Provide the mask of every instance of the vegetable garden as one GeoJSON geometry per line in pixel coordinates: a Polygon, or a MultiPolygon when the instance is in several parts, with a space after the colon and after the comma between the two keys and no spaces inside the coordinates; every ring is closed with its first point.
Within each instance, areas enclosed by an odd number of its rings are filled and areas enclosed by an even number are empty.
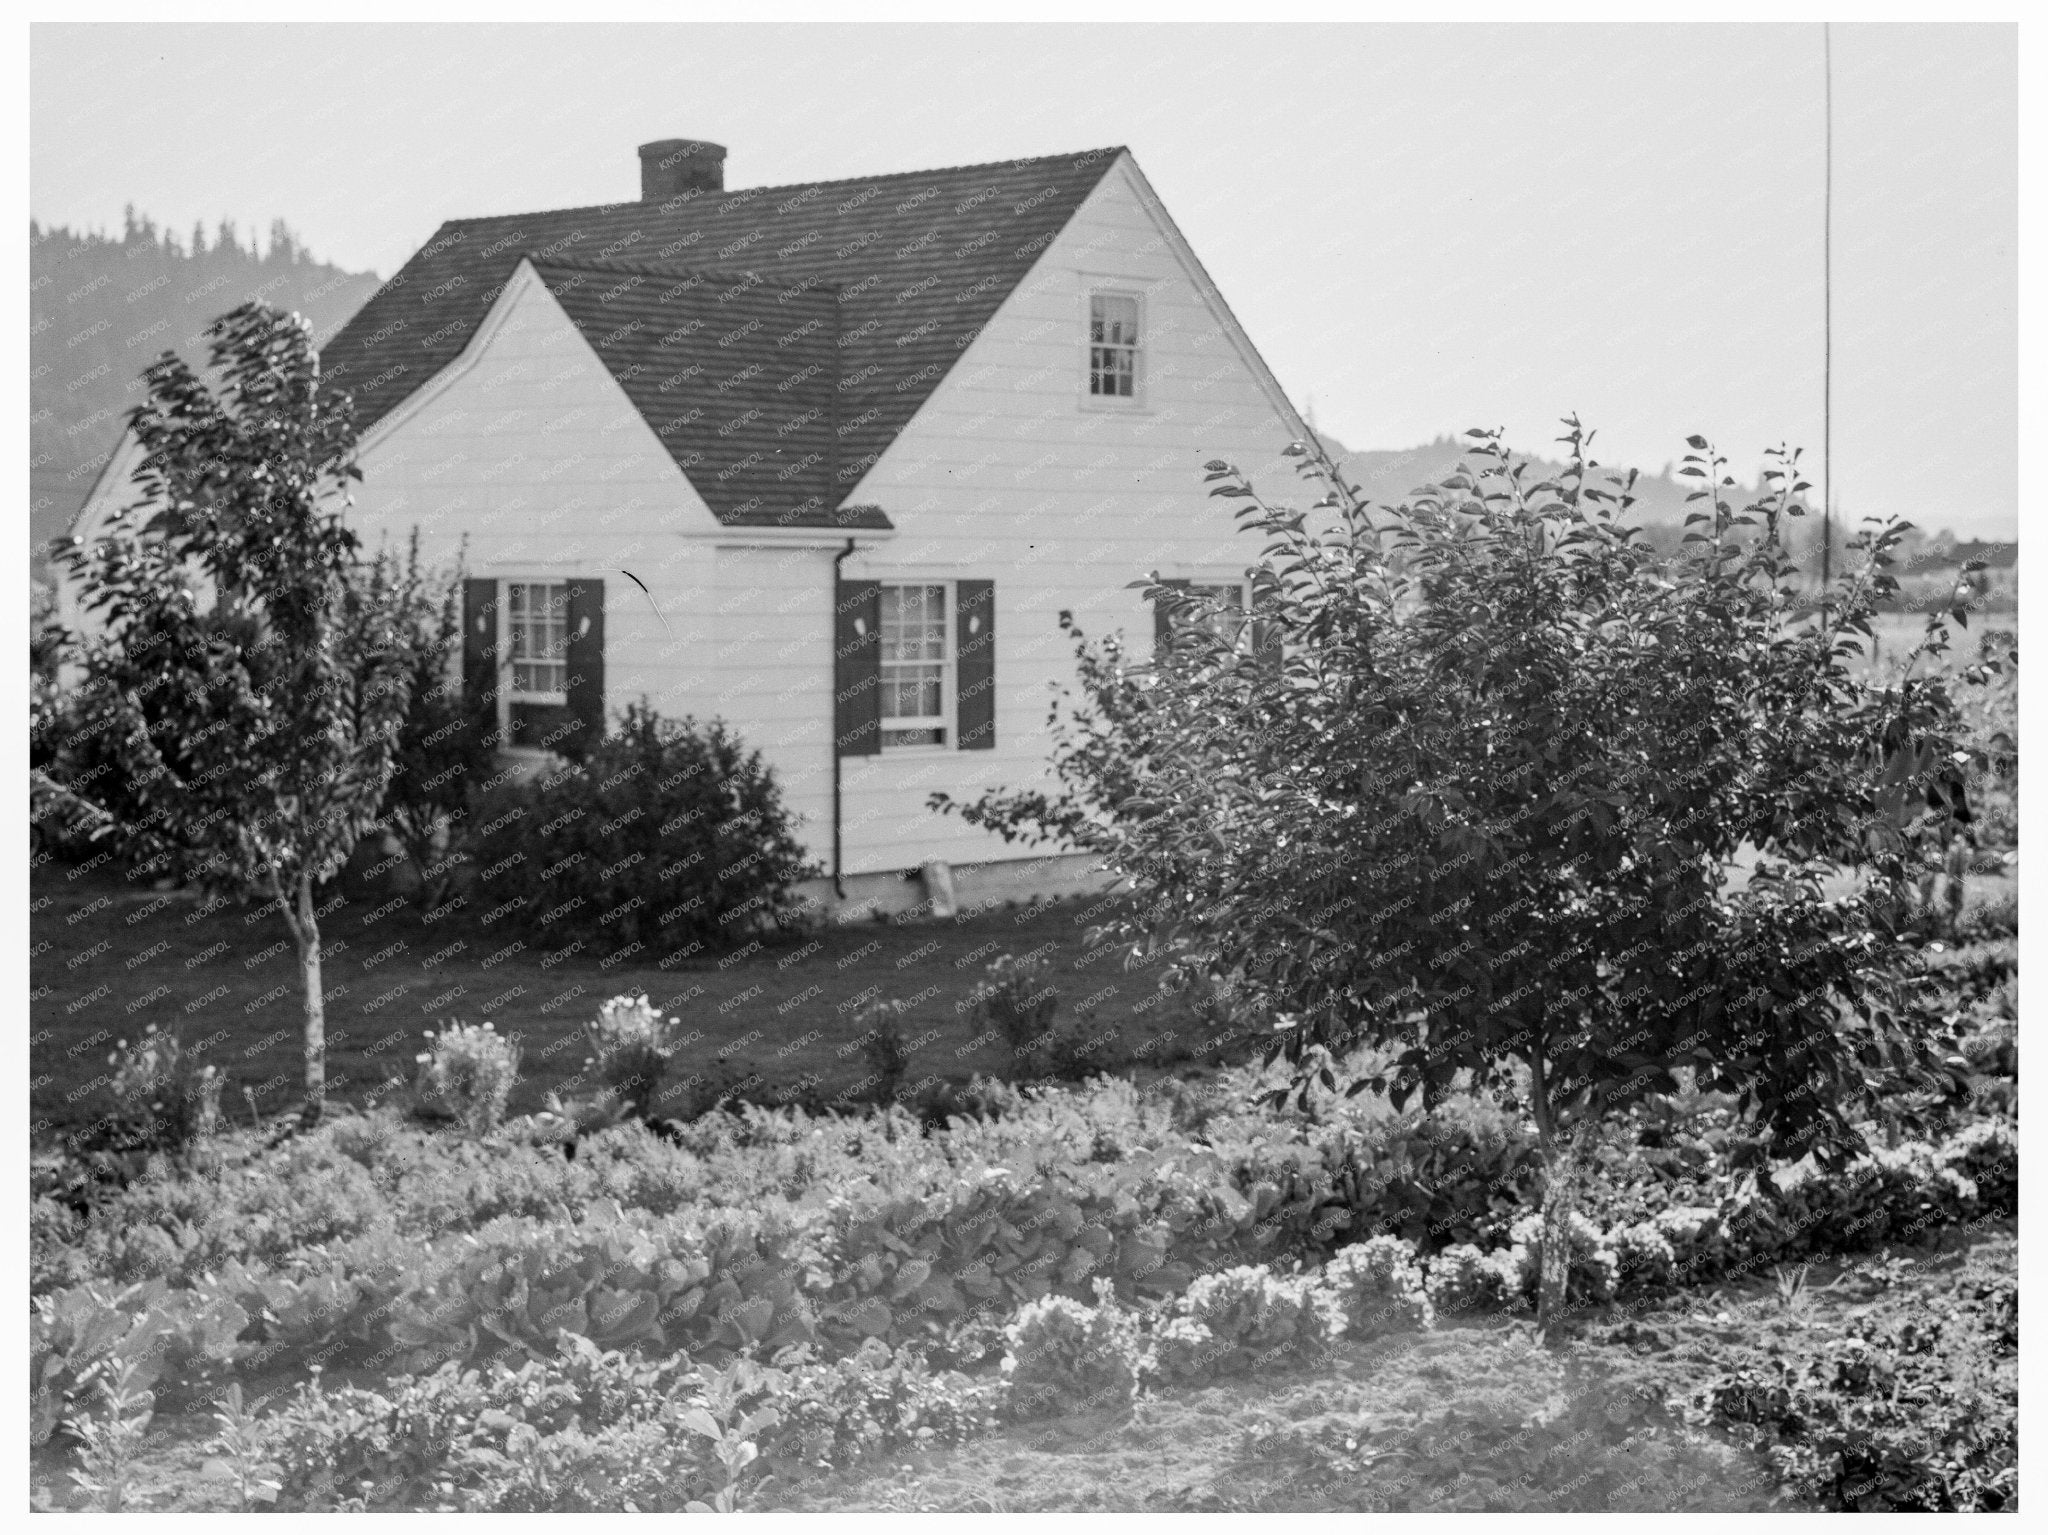
{"type": "MultiPolygon", "coordinates": [[[[745,1105],[682,1122],[628,1119],[565,1143],[552,1115],[427,1125],[389,1105],[281,1138],[235,1130],[99,1180],[73,1161],[40,1164],[32,1222],[32,1418],[41,1495],[54,1506],[498,1509],[945,1505],[947,1448],[989,1435],[1083,1454],[1230,1383],[1315,1397],[1341,1377],[1360,1409],[1309,1425],[1265,1422],[1240,1399],[1233,1431],[1291,1478],[1257,1493],[1161,1488],[1154,1506],[1419,1507],[2010,1507],[2015,1499],[2013,1223],[2018,1190],[2008,989],[1969,999],[1971,1092],[1935,1138],[1884,1145],[1832,1177],[1794,1169],[1768,1189],[1740,1171],[1745,1136],[1725,1100],[1690,1092],[1642,1106],[1599,1144],[1570,1250],[1571,1342],[1538,1351],[1527,1322],[1540,1271],[1539,1162],[1528,1120],[1477,1094],[1422,1112],[1326,1093],[1277,1114],[1260,1101],[1285,1074],[1248,1064],[1140,1086],[1108,1075],[1080,1085],[975,1083],[976,1110],[934,1129],[897,1105],[831,1115],[745,1105]],[[1822,1274],[1871,1300],[1823,1328],[1802,1319],[1822,1274]],[[1779,1322],[1774,1339],[1711,1321],[1761,1292],[1779,1322]]],[[[1954,974],[2016,973],[2012,942],[1973,941],[1954,974]]],[[[1008,1506],[985,1488],[957,1506],[1008,1506]]]]}

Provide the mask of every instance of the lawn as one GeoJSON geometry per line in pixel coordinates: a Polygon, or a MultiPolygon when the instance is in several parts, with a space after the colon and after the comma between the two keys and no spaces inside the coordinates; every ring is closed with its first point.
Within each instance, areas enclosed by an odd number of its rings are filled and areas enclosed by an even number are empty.
{"type": "MultiPolygon", "coordinates": [[[[966,913],[956,919],[855,927],[765,940],[719,958],[700,954],[667,966],[636,955],[619,964],[576,952],[557,953],[480,926],[466,910],[429,922],[405,904],[344,900],[324,917],[329,1092],[356,1101],[397,1073],[409,1076],[422,1034],[441,1019],[490,1020],[525,1052],[513,1112],[536,1110],[583,1065],[582,1026],[607,996],[643,993],[693,1035],[675,1075],[686,1078],[728,1052],[741,1076],[758,1073],[763,1087],[841,1091],[865,1075],[851,1020],[863,1001],[890,996],[912,1001],[904,1032],[915,1044],[907,1083],[1008,1071],[1008,1046],[976,1025],[964,1002],[988,961],[1001,952],[1042,952],[1062,975],[1062,1014],[1091,1011],[1102,1026],[1120,1025],[1125,1046],[1193,1047],[1196,1028],[1184,1001],[1159,998],[1147,973],[1127,971],[1116,947],[1088,947],[1086,933],[1115,909],[1100,899],[966,913]]],[[[247,1115],[246,1087],[264,1115],[289,1109],[299,1092],[302,1014],[296,954],[278,916],[232,903],[208,914],[190,896],[156,896],[105,868],[77,870],[53,862],[31,872],[31,1105],[39,1137],[95,1118],[109,1051],[150,1024],[176,1028],[228,1074],[223,1112],[247,1115]]]]}

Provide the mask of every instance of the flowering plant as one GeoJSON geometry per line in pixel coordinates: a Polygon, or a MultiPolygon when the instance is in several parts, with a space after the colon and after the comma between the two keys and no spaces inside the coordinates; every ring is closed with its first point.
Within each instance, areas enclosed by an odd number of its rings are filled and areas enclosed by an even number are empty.
{"type": "Polygon", "coordinates": [[[430,1048],[415,1057],[419,1067],[417,1089],[420,1099],[445,1109],[474,1134],[485,1134],[500,1125],[517,1075],[521,1051],[515,1042],[497,1034],[488,1020],[480,1025],[447,1024],[439,1034],[427,1030],[430,1048]]]}
{"type": "Polygon", "coordinates": [[[676,1034],[681,1022],[673,1016],[664,1020],[644,993],[637,997],[619,994],[600,1005],[598,1017],[584,1027],[595,1054],[586,1061],[604,1087],[635,1116],[644,1118],[677,1046],[676,1034]]]}

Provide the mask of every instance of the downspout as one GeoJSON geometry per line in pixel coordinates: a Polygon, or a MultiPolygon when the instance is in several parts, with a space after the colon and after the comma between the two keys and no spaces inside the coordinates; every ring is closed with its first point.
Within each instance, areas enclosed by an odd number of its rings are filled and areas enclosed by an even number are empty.
{"type": "MultiPolygon", "coordinates": [[[[839,402],[842,381],[840,364],[843,357],[843,292],[839,284],[830,284],[832,353],[831,390],[827,403],[828,422],[826,508],[828,514],[839,507],[841,500],[838,488],[839,402]]],[[[843,903],[846,897],[843,881],[842,833],[842,784],[841,751],[837,735],[837,658],[835,654],[832,676],[833,703],[828,719],[828,734],[832,743],[832,845],[833,881],[836,899],[843,903]]],[[[845,547],[835,556],[833,564],[833,618],[830,631],[837,649],[839,588],[844,559],[855,551],[856,539],[849,534],[845,547]]]]}
{"type": "MultiPolygon", "coordinates": [[[[834,701],[828,724],[832,758],[832,856],[833,882],[836,898],[843,902],[846,897],[843,881],[842,833],[842,778],[840,744],[836,734],[837,714],[836,704],[838,671],[836,657],[832,673],[834,701]]],[[[832,629],[836,648],[837,620],[841,572],[844,559],[856,551],[856,539],[849,537],[844,548],[835,555],[833,563],[833,594],[834,620],[832,629]]]]}

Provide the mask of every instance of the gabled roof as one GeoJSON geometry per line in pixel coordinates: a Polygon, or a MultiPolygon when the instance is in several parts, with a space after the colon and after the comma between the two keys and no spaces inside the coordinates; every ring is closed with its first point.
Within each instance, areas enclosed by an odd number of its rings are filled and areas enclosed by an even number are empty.
{"type": "Polygon", "coordinates": [[[359,429],[369,429],[459,356],[523,258],[549,287],[720,520],[734,525],[885,526],[871,509],[843,523],[839,504],[912,417],[1123,151],[1104,151],[774,188],[687,193],[658,204],[640,202],[448,222],[322,350],[324,379],[355,394],[359,429]]]}
{"type": "Polygon", "coordinates": [[[787,525],[889,526],[872,507],[840,518],[833,489],[838,452],[838,339],[842,305],[838,284],[770,279],[757,272],[716,272],[631,264],[534,261],[534,269],[721,522],[736,526],[787,525]]]}

